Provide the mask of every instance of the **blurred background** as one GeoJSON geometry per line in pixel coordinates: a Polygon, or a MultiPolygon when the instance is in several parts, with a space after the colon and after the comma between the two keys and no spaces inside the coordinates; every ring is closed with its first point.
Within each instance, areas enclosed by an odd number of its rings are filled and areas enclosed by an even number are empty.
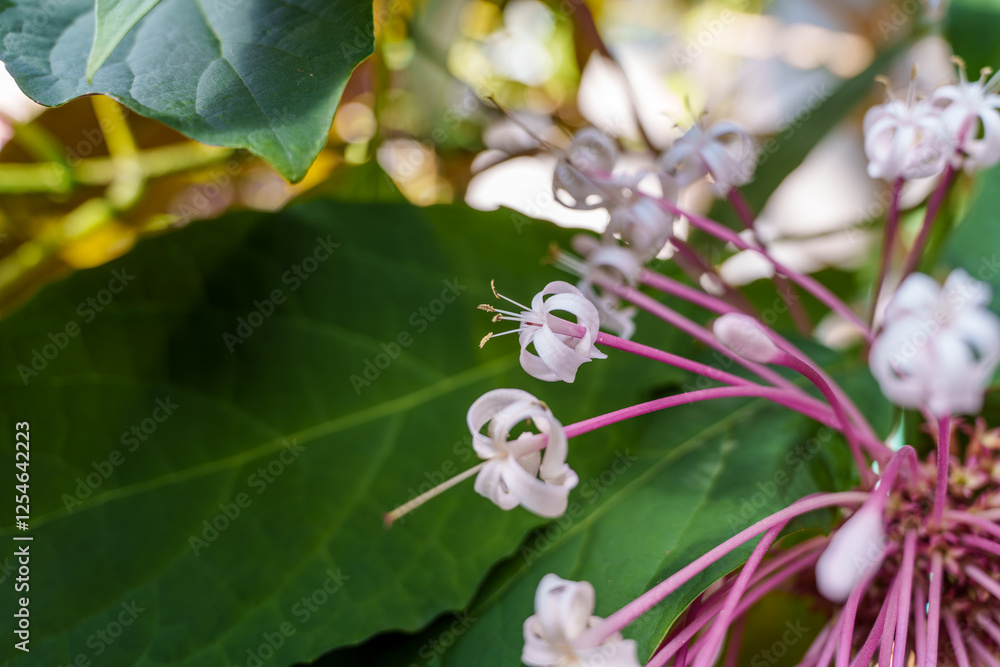
{"type": "MultiPolygon", "coordinates": [[[[627,153],[624,163],[637,171],[653,163],[651,147],[662,150],[703,112],[710,120],[733,119],[743,124],[764,148],[759,165],[768,161],[767,139],[805,144],[809,153],[766,201],[757,227],[775,256],[796,269],[813,272],[828,267],[855,267],[870,255],[872,222],[882,217],[887,197],[884,185],[867,177],[859,127],[864,110],[886,96],[870,69],[882,53],[898,88],[906,88],[912,62],[920,62],[915,85],[924,91],[955,75],[939,20],[946,8],[911,0],[899,4],[880,0],[684,2],[661,0],[548,0],[375,0],[376,52],[354,72],[337,112],[326,147],[301,183],[291,184],[249,153],[200,145],[105,98],[84,98],[54,109],[40,108],[22,95],[6,73],[0,70],[0,308],[5,313],[44,283],[73,269],[98,265],[126,253],[139,237],[163,233],[232,209],[277,210],[293,199],[320,193],[359,199],[404,198],[418,205],[463,201],[480,210],[504,206],[565,225],[603,229],[606,211],[574,212],[555,203],[551,194],[552,148],[566,145],[573,131],[592,124],[618,139],[627,153]],[[853,111],[824,127],[822,138],[802,129],[845,82],[862,77],[862,93],[851,98],[853,111]]],[[[736,284],[749,282],[766,271],[754,253],[719,257],[721,275],[736,284]]],[[[707,211],[713,202],[707,186],[685,192],[685,206],[707,211]]],[[[915,183],[903,199],[923,199],[931,184],[915,183]]]]}

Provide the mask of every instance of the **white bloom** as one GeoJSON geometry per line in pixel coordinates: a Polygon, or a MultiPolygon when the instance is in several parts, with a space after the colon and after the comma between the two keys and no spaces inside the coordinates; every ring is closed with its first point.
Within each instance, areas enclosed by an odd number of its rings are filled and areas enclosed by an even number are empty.
{"type": "Polygon", "coordinates": [[[635,330],[634,318],[638,310],[633,306],[624,307],[618,296],[595,285],[595,281],[600,279],[609,280],[619,285],[635,286],[641,266],[638,258],[627,248],[614,243],[603,243],[588,234],[580,234],[573,237],[571,242],[574,249],[583,256],[582,260],[560,251],[557,256],[557,263],[563,268],[582,277],[577,285],[583,295],[596,307],[599,314],[601,328],[612,331],[621,338],[630,339],[635,330]]]}
{"type": "Polygon", "coordinates": [[[629,197],[629,204],[611,207],[609,224],[606,234],[612,237],[618,235],[626,242],[643,263],[655,257],[673,235],[673,225],[675,216],[662,208],[653,198],[637,195],[629,197]]]}
{"type": "Polygon", "coordinates": [[[610,176],[617,158],[617,149],[614,141],[596,129],[587,128],[578,132],[556,165],[553,178],[553,193],[557,201],[571,208],[580,209],[593,209],[606,206],[607,186],[601,186],[610,180],[610,176]],[[565,195],[569,195],[571,201],[566,200],[565,195]]]}
{"type": "Polygon", "coordinates": [[[562,426],[545,404],[529,393],[518,389],[498,389],[486,393],[471,406],[467,415],[467,422],[473,437],[473,446],[478,456],[488,461],[476,477],[474,490],[506,511],[520,505],[541,517],[559,517],[566,511],[569,491],[578,484],[578,477],[565,462],[568,445],[562,426]],[[511,429],[529,419],[541,433],[523,432],[514,440],[509,440],[511,429]],[[548,437],[543,456],[538,447],[542,433],[548,437]],[[485,436],[481,431],[488,422],[489,426],[485,436]]]}
{"type": "Polygon", "coordinates": [[[869,161],[868,170],[869,176],[891,182],[900,178],[913,179],[934,176],[942,172],[953,149],[950,132],[945,123],[939,107],[925,99],[907,100],[892,99],[886,103],[872,107],[865,115],[863,125],[865,151],[869,161]]]}
{"type": "Polygon", "coordinates": [[[661,168],[675,178],[679,187],[690,185],[707,175],[711,177],[714,191],[720,196],[725,196],[731,188],[747,183],[751,180],[754,163],[753,156],[754,144],[747,132],[734,122],[723,121],[715,123],[706,129],[699,122],[693,126],[666,151],[661,159],[661,168]]]}
{"type": "MultiPolygon", "coordinates": [[[[599,314],[596,307],[574,286],[564,281],[552,281],[534,297],[528,308],[494,291],[495,296],[506,300],[522,309],[520,314],[483,305],[479,308],[499,314],[493,319],[519,321],[520,325],[517,330],[521,347],[520,362],[525,371],[539,380],[573,382],[579,366],[593,359],[603,359],[607,356],[598,350],[594,343],[599,333],[599,314]],[[568,312],[576,318],[576,325],[551,314],[556,311],[568,312]],[[582,327],[583,331],[581,336],[570,335],[569,331],[578,330],[582,327]],[[533,344],[535,352],[528,351],[533,344]]],[[[492,333],[482,340],[481,346],[492,337],[492,333]]]]}
{"type": "Polygon", "coordinates": [[[816,564],[816,581],[819,592],[831,602],[840,603],[846,600],[855,586],[879,567],[884,555],[886,540],[883,514],[879,507],[865,504],[838,529],[816,564]]]}
{"type": "Polygon", "coordinates": [[[902,284],[886,309],[883,329],[872,345],[869,360],[872,372],[886,396],[901,407],[915,408],[924,406],[937,416],[960,413],[973,414],[981,409],[984,391],[991,379],[1000,355],[1000,319],[986,308],[991,298],[990,286],[973,279],[962,269],[951,272],[943,287],[924,274],[911,274],[902,284]]]}
{"type": "Polygon", "coordinates": [[[728,313],[718,317],[713,326],[713,332],[718,341],[739,356],[750,361],[761,363],[769,363],[779,354],[779,350],[771,338],[756,320],[748,315],[737,313],[728,313]]]}
{"type": "Polygon", "coordinates": [[[964,169],[968,173],[995,165],[1000,159],[1000,95],[996,95],[996,78],[986,81],[988,70],[984,70],[979,82],[967,82],[964,66],[959,66],[960,83],[937,88],[930,100],[942,110],[941,114],[951,136],[955,138],[960,155],[956,156],[955,167],[964,162],[964,169]],[[980,122],[983,130],[983,137],[978,137],[980,122]]]}
{"type": "Polygon", "coordinates": [[[535,614],[527,619],[523,626],[525,643],[522,654],[522,662],[531,667],[639,667],[635,640],[624,640],[618,632],[599,645],[592,647],[581,646],[577,640],[584,631],[602,619],[592,615],[595,604],[594,588],[587,582],[575,582],[562,579],[554,574],[547,574],[542,578],[535,595],[535,614]]]}

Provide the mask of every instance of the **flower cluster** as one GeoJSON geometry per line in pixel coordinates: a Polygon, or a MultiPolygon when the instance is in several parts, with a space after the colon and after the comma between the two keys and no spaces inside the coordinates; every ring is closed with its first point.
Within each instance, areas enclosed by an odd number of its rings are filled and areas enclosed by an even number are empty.
{"type": "Polygon", "coordinates": [[[733,123],[693,127],[660,157],[659,194],[641,192],[638,185],[650,174],[619,175],[617,143],[592,129],[580,132],[558,160],[552,186],[559,200],[575,208],[607,208],[609,228],[600,240],[582,235],[572,241],[577,255],[557,250],[557,264],[581,278],[578,287],[556,280],[535,295],[529,308],[495,292],[519,311],[482,306],[496,321],[513,320],[519,340],[521,365],[530,376],[547,381],[575,382],[584,363],[608,357],[600,348],[632,354],[708,378],[708,388],[655,399],[563,426],[542,401],[519,389],[491,390],[472,405],[466,420],[482,463],[389,514],[391,520],[474,474],[476,491],[506,511],[519,506],[546,518],[562,514],[579,477],[568,467],[569,440],[586,432],[683,404],[728,397],[760,397],[786,407],[840,432],[853,456],[858,483],[853,490],[807,496],[735,534],[604,619],[594,616],[594,586],[546,574],[537,587],[534,614],[525,620],[522,660],[527,666],[639,666],[637,643],[621,634],[626,627],[731,552],[757,540],[745,564],[704,591],[643,664],[713,666],[728,645],[725,665],[737,663],[740,622],[759,599],[782,586],[812,591],[831,617],[806,653],[802,665],[869,665],[876,656],[879,665],[995,665],[1000,646],[1000,431],[988,431],[981,419],[970,427],[955,416],[978,413],[1000,357],[1000,319],[988,310],[991,288],[956,269],[941,286],[931,276],[912,272],[955,169],[972,171],[1000,159],[1000,98],[993,93],[997,78],[969,83],[960,69],[960,83],[940,88],[929,98],[893,99],[867,113],[865,126],[870,175],[893,182],[894,204],[886,216],[886,245],[893,243],[901,182],[947,172],[928,203],[926,220],[900,272],[905,277],[874,327],[875,305],[891,256],[884,252],[868,321],[813,278],[784,268],[753,235],[754,219],[737,189],[749,177],[743,168],[752,141],[733,123]],[[775,280],[795,285],[856,326],[870,346],[869,365],[885,396],[901,408],[920,410],[937,440],[924,461],[910,445],[891,446],[881,439],[846,392],[820,366],[760,318],[737,289],[703,280],[714,268],[672,233],[674,218],[683,216],[695,227],[739,249],[757,251],[775,267],[775,280]],[[632,340],[639,309],[667,322],[746,369],[738,376],[632,340]],[[749,233],[741,234],[675,204],[677,189],[704,178],[731,203],[749,233]],[[842,517],[831,533],[783,547],[783,531],[797,517],[833,507],[842,517]],[[692,279],[694,287],[644,266],[669,242],[692,279]],[[714,317],[710,327],[685,317],[650,292],[689,302],[714,317]],[[774,368],[795,370],[819,391],[820,400],[774,368]],[[957,432],[969,435],[965,447],[951,449],[957,432]]]}

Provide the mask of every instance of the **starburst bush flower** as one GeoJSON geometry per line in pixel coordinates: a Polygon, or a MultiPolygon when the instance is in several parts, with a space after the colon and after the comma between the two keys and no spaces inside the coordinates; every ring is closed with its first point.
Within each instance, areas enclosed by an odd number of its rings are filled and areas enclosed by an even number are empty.
{"type": "MultiPolygon", "coordinates": [[[[757,233],[755,217],[739,188],[751,178],[742,153],[754,141],[733,122],[698,123],[658,157],[663,189],[647,193],[648,174],[617,173],[618,143],[592,129],[581,132],[558,160],[552,187],[571,208],[606,209],[610,225],[601,237],[576,236],[572,253],[556,248],[555,264],[580,278],[579,289],[563,282],[550,283],[525,307],[518,313],[482,306],[499,320],[517,320],[523,370],[542,380],[576,381],[580,366],[612,349],[704,377],[705,387],[649,400],[562,427],[538,399],[512,388],[488,393],[468,413],[476,451],[485,460],[474,489],[506,510],[518,505],[548,517],[564,510],[577,478],[567,469],[576,436],[674,406],[723,398],[758,397],[795,411],[838,433],[854,464],[852,488],[806,496],[738,530],[606,617],[594,616],[595,586],[546,573],[535,593],[535,613],[525,620],[522,660],[527,666],[736,666],[746,618],[756,603],[778,589],[805,592],[828,617],[799,664],[803,667],[882,665],[997,667],[1000,643],[1000,437],[978,417],[969,423],[957,415],[978,415],[1000,357],[1000,320],[988,308],[992,290],[958,269],[941,285],[931,276],[915,272],[941,204],[960,166],[969,173],[996,160],[1000,140],[994,80],[970,83],[962,79],[925,97],[892,98],[868,111],[864,124],[870,176],[891,183],[883,246],[895,245],[903,184],[915,178],[940,177],[908,254],[894,267],[893,254],[884,249],[866,317],[818,281],[779,262],[757,233]],[[772,326],[737,289],[721,279],[712,263],[673,231],[675,220],[683,218],[694,229],[738,250],[755,253],[772,267],[776,286],[794,297],[798,289],[854,328],[867,351],[871,371],[887,400],[922,417],[934,441],[929,446],[881,439],[850,396],[820,364],[772,326]],[[709,570],[715,579],[673,623],[664,628],[641,663],[629,627],[709,570]],[[641,310],[690,336],[736,373],[639,342],[634,315],[641,310]],[[741,232],[679,205],[675,186],[686,187],[707,178],[744,227],[741,232]],[[786,540],[799,518],[829,509],[836,517],[827,533],[786,540]],[[649,263],[666,244],[696,287],[654,270],[649,263]],[[725,575],[712,567],[738,550],[746,556],[742,566],[725,575]],[[508,439],[515,421],[530,419],[540,430],[508,439]],[[670,306],[679,299],[706,314],[700,322],[670,306]],[[899,287],[882,294],[888,274],[900,278],[899,287]]],[[[813,326],[794,298],[785,299],[797,326],[807,334],[813,326]]],[[[430,496],[454,485],[469,473],[445,483],[430,496]]]]}

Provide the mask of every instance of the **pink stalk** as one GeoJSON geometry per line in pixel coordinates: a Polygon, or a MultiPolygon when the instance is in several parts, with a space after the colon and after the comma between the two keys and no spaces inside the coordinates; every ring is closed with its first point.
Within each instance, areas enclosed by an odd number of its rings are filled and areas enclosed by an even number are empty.
{"type": "Polygon", "coordinates": [[[737,619],[734,624],[729,636],[729,643],[722,667],[738,667],[739,654],[745,629],[746,617],[745,613],[737,619]]]}
{"type": "Polygon", "coordinates": [[[875,573],[873,572],[859,581],[851,591],[843,609],[843,622],[841,629],[836,665],[838,667],[848,667],[850,663],[850,653],[853,642],[857,612],[861,599],[867,591],[870,583],[875,573]]]}
{"type": "Polygon", "coordinates": [[[831,406],[841,424],[841,430],[846,439],[863,483],[868,484],[874,474],[868,466],[861,451],[854,429],[836,395],[828,384],[813,366],[794,356],[785,352],[779,352],[772,362],[789,368],[801,374],[816,386],[831,406]]]}
{"type": "Polygon", "coordinates": [[[768,530],[755,548],[741,570],[723,606],[706,639],[706,650],[702,651],[693,663],[693,667],[709,667],[708,660],[715,655],[724,642],[725,635],[740,598],[745,592],[750,583],[752,576],[786,524],[779,524],[768,530]]]}
{"type": "MultiPolygon", "coordinates": [[[[781,298],[788,307],[797,330],[803,335],[809,335],[812,329],[812,324],[796,294],[792,285],[786,277],[776,273],[774,279],[781,298]]],[[[755,229],[755,217],[748,203],[740,190],[734,187],[728,192],[728,199],[734,210],[740,218],[745,228],[752,232],[755,243],[763,248],[765,247],[755,229]]]]}
{"type": "Polygon", "coordinates": [[[734,375],[713,367],[636,342],[619,338],[610,334],[600,332],[595,340],[597,344],[609,347],[664,363],[697,374],[732,385],[750,385],[755,383],[750,380],[734,375]]]}
{"type": "MultiPolygon", "coordinates": [[[[741,312],[720,299],[713,297],[656,272],[643,269],[638,280],[643,284],[688,301],[717,314],[741,312]]],[[[822,369],[817,367],[817,371],[830,386],[858,429],[869,436],[871,440],[877,441],[874,431],[861,414],[857,407],[840,387],[822,369]]],[[[757,322],[778,345],[786,351],[801,358],[808,356],[763,322],[757,322]]],[[[882,463],[892,452],[879,443],[881,450],[881,455],[877,457],[882,463]]]]}
{"type": "Polygon", "coordinates": [[[873,325],[879,298],[889,266],[893,248],[895,244],[899,215],[899,200],[903,182],[903,178],[897,178],[891,186],[890,202],[885,224],[882,251],[877,277],[873,287],[872,300],[869,316],[869,324],[873,325]]]}
{"type": "Polygon", "coordinates": [[[916,658],[916,667],[925,667],[926,663],[927,631],[927,621],[926,608],[927,602],[926,595],[921,587],[917,586],[914,591],[914,604],[913,609],[915,634],[914,639],[916,658]]]}
{"type": "Polygon", "coordinates": [[[937,474],[934,503],[931,518],[931,524],[940,524],[944,511],[948,487],[948,471],[950,459],[950,414],[938,418],[937,474]]]}
{"type": "Polygon", "coordinates": [[[638,290],[599,276],[593,283],[636,305],[717,351],[776,386],[801,392],[800,388],[771,369],[763,365],[750,362],[734,355],[724,346],[706,329],[638,290]]]}
{"type": "MultiPolygon", "coordinates": [[[[703,606],[701,598],[696,598],[689,607],[688,613],[687,624],[690,624],[691,621],[698,618],[703,606]]],[[[674,667],[686,667],[687,663],[688,653],[690,647],[690,643],[686,643],[681,646],[674,663],[674,667]]]]}
{"type": "Polygon", "coordinates": [[[702,274],[707,275],[716,280],[723,290],[725,298],[739,311],[755,315],[756,310],[746,297],[739,291],[724,281],[714,268],[710,265],[693,249],[684,241],[675,237],[671,239],[671,243],[677,250],[675,260],[695,282],[699,282],[702,274]],[[693,275],[691,274],[698,271],[702,273],[693,275]]]}
{"type": "Polygon", "coordinates": [[[686,217],[692,225],[724,241],[731,243],[741,250],[752,250],[758,252],[774,265],[776,271],[785,275],[820,301],[859,327],[869,342],[872,338],[872,334],[867,324],[833,293],[811,277],[791,270],[773,259],[765,250],[750,245],[730,229],[717,222],[681,209],[668,200],[653,198],[661,207],[674,214],[686,217]]]}
{"type": "Polygon", "coordinates": [[[1000,583],[992,579],[989,575],[979,568],[973,565],[966,565],[965,570],[966,574],[978,583],[998,600],[1000,600],[1000,583]]]}
{"type": "Polygon", "coordinates": [[[922,226],[904,262],[901,277],[904,279],[915,270],[928,239],[941,204],[952,182],[956,170],[949,163],[940,182],[929,200],[922,226]]]}
{"type": "Polygon", "coordinates": [[[983,667],[1000,667],[1000,660],[975,637],[971,635],[968,639],[968,646],[977,657],[983,667]]]}
{"type": "Polygon", "coordinates": [[[982,612],[975,617],[977,622],[982,628],[993,640],[997,646],[1000,646],[1000,627],[989,619],[985,612],[982,612]]]}
{"type": "Polygon", "coordinates": [[[991,534],[996,537],[1000,537],[1000,525],[981,516],[966,511],[952,510],[946,510],[943,517],[948,520],[959,522],[975,526],[991,534]]]}
{"type": "Polygon", "coordinates": [[[926,667],[935,667],[938,662],[938,654],[943,572],[943,560],[940,552],[934,551],[931,556],[931,567],[929,587],[929,600],[927,628],[927,649],[925,655],[926,667]]]}
{"type": "MultiPolygon", "coordinates": [[[[710,604],[693,619],[651,658],[645,667],[663,667],[675,654],[680,656],[682,651],[686,652],[688,646],[693,637],[717,615],[723,604],[721,599],[710,604]]],[[[765,595],[802,571],[814,565],[819,554],[813,553],[795,560],[779,570],[778,574],[765,581],[761,578],[740,601],[735,612],[739,615],[745,613],[765,595]]]]}
{"type": "Polygon", "coordinates": [[[871,660],[883,634],[885,627],[885,620],[890,603],[891,595],[891,590],[884,600],[879,613],[865,642],[851,663],[851,667],[867,667],[871,660]]]}
{"type": "Polygon", "coordinates": [[[833,659],[835,652],[838,647],[837,637],[841,632],[844,620],[843,615],[840,615],[836,620],[832,631],[827,639],[826,644],[816,663],[817,667],[829,667],[833,659]]]}
{"type": "Polygon", "coordinates": [[[987,539],[972,535],[962,537],[963,543],[998,556],[1000,556],[1000,543],[995,542],[987,539]]]}
{"type": "MultiPolygon", "coordinates": [[[[953,649],[958,667],[971,667],[962,633],[955,618],[950,611],[945,610],[943,614],[944,623],[953,649]]],[[[927,665],[937,665],[930,662],[930,656],[928,656],[928,661],[927,665]]]]}
{"type": "Polygon", "coordinates": [[[901,580],[901,584],[898,607],[897,621],[895,631],[895,645],[892,665],[903,665],[906,651],[913,579],[916,555],[916,545],[917,535],[914,530],[909,530],[904,537],[902,564],[899,576],[901,580]]]}
{"type": "Polygon", "coordinates": [[[827,641],[834,629],[834,623],[831,621],[824,625],[808,649],[798,667],[806,667],[815,665],[824,646],[826,646],[827,641]]]}
{"type": "MultiPolygon", "coordinates": [[[[817,536],[786,550],[782,551],[777,555],[769,559],[760,567],[754,575],[751,585],[755,586],[761,581],[774,572],[789,567],[800,564],[804,561],[808,564],[817,559],[821,552],[829,544],[829,538],[817,536]]],[[[721,601],[731,590],[733,581],[731,578],[721,589],[717,591],[705,601],[706,605],[711,605],[721,601]]]]}
{"type": "Polygon", "coordinates": [[[642,403],[574,423],[565,427],[565,435],[570,438],[628,419],[679,405],[717,398],[746,397],[768,398],[777,401],[787,396],[787,392],[776,388],[752,384],[747,385],[709,388],[666,397],[642,403]]]}
{"type": "Polygon", "coordinates": [[[828,507],[839,506],[854,506],[863,503],[869,494],[862,492],[841,492],[806,497],[754,524],[711,550],[583,633],[579,638],[582,646],[596,646],[635,620],[696,575],[736,548],[758,535],[799,515],[828,507]]]}
{"type": "Polygon", "coordinates": [[[879,653],[878,664],[889,666],[891,662],[899,608],[900,591],[902,584],[902,579],[899,572],[897,573],[888,600],[888,606],[883,628],[879,653]]]}

